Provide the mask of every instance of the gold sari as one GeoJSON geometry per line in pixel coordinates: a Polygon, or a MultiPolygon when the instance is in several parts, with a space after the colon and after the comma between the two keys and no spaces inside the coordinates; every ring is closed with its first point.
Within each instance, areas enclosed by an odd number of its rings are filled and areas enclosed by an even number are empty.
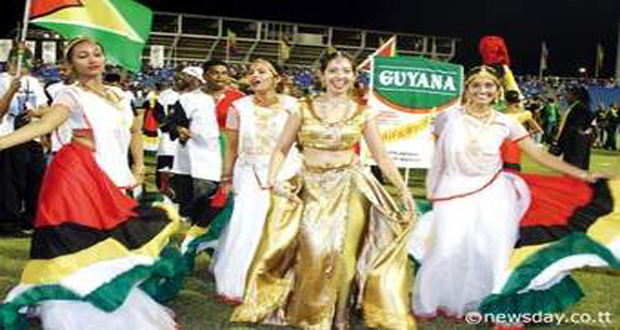
{"type": "MultiPolygon", "coordinates": [[[[243,303],[235,308],[231,321],[271,324],[317,330],[330,330],[334,322],[339,326],[349,321],[349,307],[362,310],[366,325],[370,327],[399,330],[416,328],[410,314],[409,295],[411,272],[408,261],[406,244],[411,225],[409,219],[402,220],[395,202],[366,168],[357,163],[316,167],[306,165],[299,176],[290,181],[302,202],[297,203],[273,194],[260,244],[249,271],[243,303]]],[[[360,140],[365,121],[371,117],[367,109],[361,107],[339,130],[327,129],[312,111],[311,104],[301,107],[302,126],[299,141],[302,146],[323,144],[325,148],[341,149],[351,146],[360,140]]]]}

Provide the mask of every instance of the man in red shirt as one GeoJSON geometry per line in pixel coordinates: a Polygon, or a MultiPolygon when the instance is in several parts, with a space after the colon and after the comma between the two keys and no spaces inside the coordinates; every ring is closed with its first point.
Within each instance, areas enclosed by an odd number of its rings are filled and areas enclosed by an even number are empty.
{"type": "Polygon", "coordinates": [[[225,62],[218,60],[210,60],[203,64],[204,75],[203,76],[206,82],[204,86],[203,91],[211,96],[214,100],[216,104],[216,115],[220,131],[224,131],[226,119],[231,103],[245,95],[242,92],[234,88],[230,87],[231,78],[229,74],[229,70],[227,65],[225,62]]]}
{"type": "MultiPolygon", "coordinates": [[[[220,60],[215,59],[205,62],[202,67],[204,71],[203,76],[205,83],[203,87],[203,91],[212,97],[216,105],[216,117],[220,132],[220,145],[222,152],[222,159],[225,159],[228,145],[225,130],[226,122],[229,109],[232,103],[245,95],[237,89],[231,86],[231,78],[228,66],[226,63],[220,60]]],[[[210,218],[214,217],[216,213],[224,207],[228,196],[226,190],[221,189],[212,197],[211,206],[212,214],[210,218]]]]}

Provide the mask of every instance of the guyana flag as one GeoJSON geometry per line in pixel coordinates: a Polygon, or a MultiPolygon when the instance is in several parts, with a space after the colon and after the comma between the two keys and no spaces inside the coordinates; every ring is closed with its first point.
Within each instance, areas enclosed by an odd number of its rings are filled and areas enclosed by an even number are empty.
{"type": "Polygon", "coordinates": [[[150,9],[132,0],[32,0],[30,15],[30,23],[56,31],[65,38],[73,38],[83,36],[88,36],[98,41],[104,47],[107,58],[128,69],[134,71],[140,70],[141,64],[141,55],[150,33],[152,20],[152,13],[150,9]]]}

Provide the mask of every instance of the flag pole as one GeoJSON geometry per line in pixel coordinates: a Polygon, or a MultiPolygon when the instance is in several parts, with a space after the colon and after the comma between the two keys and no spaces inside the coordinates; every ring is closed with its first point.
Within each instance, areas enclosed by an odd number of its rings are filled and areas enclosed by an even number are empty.
{"type": "Polygon", "coordinates": [[[599,42],[596,44],[595,53],[595,78],[599,79],[599,72],[601,68],[602,64],[601,57],[601,47],[602,47],[599,42]]]}
{"type": "Polygon", "coordinates": [[[598,48],[599,46],[597,42],[595,49],[595,78],[598,78],[599,72],[599,58],[598,52],[599,52],[598,48]]]}
{"type": "Polygon", "coordinates": [[[27,36],[31,4],[31,0],[26,0],[24,13],[23,20],[23,24],[17,47],[18,47],[17,70],[16,75],[19,77],[21,73],[22,65],[23,58],[25,49],[20,48],[23,46],[25,47],[25,41],[27,36]]]}
{"type": "MultiPolygon", "coordinates": [[[[539,80],[542,80],[543,72],[543,67],[544,48],[544,40],[541,46],[539,62],[539,80]]],[[[546,59],[544,60],[545,62],[546,60],[546,59]]]]}
{"type": "Polygon", "coordinates": [[[226,41],[225,46],[226,44],[225,58],[225,62],[228,64],[230,60],[230,50],[232,42],[231,37],[231,33],[230,29],[227,29],[226,41]]]}
{"type": "Polygon", "coordinates": [[[545,41],[544,40],[541,44],[540,54],[539,65],[539,80],[542,80],[544,72],[547,68],[548,64],[547,62],[548,58],[548,52],[545,41]]]}

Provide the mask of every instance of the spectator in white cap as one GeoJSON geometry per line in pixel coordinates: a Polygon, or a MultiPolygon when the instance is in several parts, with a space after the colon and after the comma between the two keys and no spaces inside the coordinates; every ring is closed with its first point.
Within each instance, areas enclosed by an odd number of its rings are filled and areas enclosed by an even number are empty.
{"type": "Polygon", "coordinates": [[[173,136],[178,137],[172,172],[174,173],[171,184],[175,194],[175,199],[180,205],[180,211],[183,216],[189,217],[193,224],[202,222],[209,204],[209,199],[216,191],[220,180],[222,163],[220,146],[218,138],[219,134],[215,111],[215,105],[212,97],[201,91],[201,87],[204,83],[202,68],[189,66],[183,69],[177,77],[177,85],[180,91],[179,101],[175,106],[174,114],[175,120],[173,136]]]}
{"type": "Polygon", "coordinates": [[[201,84],[205,84],[206,83],[203,77],[204,72],[202,68],[201,67],[193,66],[188,66],[182,70],[182,73],[186,74],[199,80],[201,84]]]}

